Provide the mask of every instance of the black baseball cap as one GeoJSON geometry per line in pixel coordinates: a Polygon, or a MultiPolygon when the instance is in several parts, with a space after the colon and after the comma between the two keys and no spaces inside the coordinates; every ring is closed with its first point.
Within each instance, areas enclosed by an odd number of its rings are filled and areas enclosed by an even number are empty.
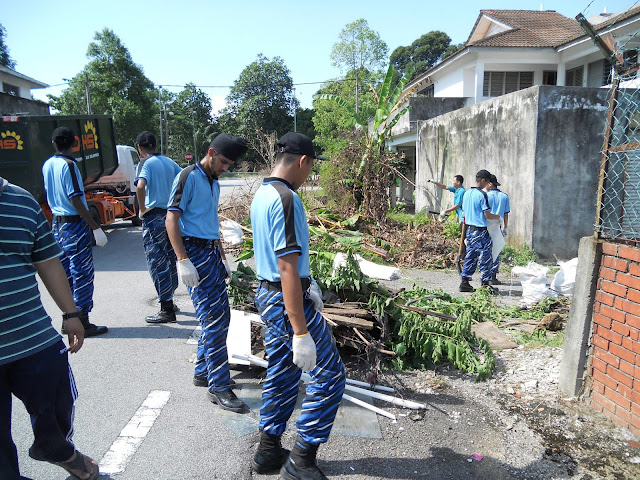
{"type": "Polygon", "coordinates": [[[70,128],[66,127],[58,127],[53,131],[52,136],[52,142],[60,144],[70,144],[72,145],[75,141],[75,134],[70,128]]]}
{"type": "Polygon", "coordinates": [[[491,181],[491,174],[488,170],[484,169],[482,169],[477,172],[476,177],[478,179],[484,179],[488,181],[491,181]]]}
{"type": "Polygon", "coordinates": [[[139,133],[136,139],[136,145],[140,146],[144,148],[155,148],[157,144],[155,136],[151,132],[147,131],[142,131],[144,132],[139,133]]]}
{"type": "Polygon", "coordinates": [[[499,186],[501,185],[498,181],[496,176],[493,174],[491,174],[490,182],[495,186],[499,186]]]}
{"type": "Polygon", "coordinates": [[[209,146],[211,148],[233,162],[236,162],[241,156],[245,154],[248,149],[247,143],[244,138],[237,136],[233,136],[223,133],[221,133],[213,139],[209,146]]]}
{"type": "Polygon", "coordinates": [[[296,132],[289,132],[279,139],[276,145],[277,149],[277,153],[291,153],[301,155],[306,155],[315,159],[322,160],[327,160],[328,157],[316,156],[312,141],[306,135],[296,132]]]}

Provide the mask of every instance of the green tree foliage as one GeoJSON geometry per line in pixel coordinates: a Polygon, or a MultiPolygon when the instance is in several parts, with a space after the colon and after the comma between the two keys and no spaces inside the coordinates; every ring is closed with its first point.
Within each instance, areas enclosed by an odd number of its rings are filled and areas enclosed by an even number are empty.
{"type": "Polygon", "coordinates": [[[188,152],[194,154],[196,160],[203,157],[212,138],[213,130],[217,127],[212,123],[211,112],[211,100],[209,96],[190,82],[166,107],[174,114],[168,117],[169,139],[169,156],[179,163],[184,163],[184,154],[188,152]]]}
{"type": "MultiPolygon", "coordinates": [[[[300,102],[294,97],[293,82],[289,71],[281,57],[275,57],[271,60],[260,53],[256,60],[250,64],[243,70],[231,89],[227,99],[227,106],[218,119],[222,131],[239,135],[247,138],[259,130],[269,133],[276,132],[278,137],[293,129],[293,118],[294,110],[298,108],[300,102]]],[[[248,161],[256,158],[256,152],[249,152],[246,157],[248,161]]]]}
{"type": "Polygon", "coordinates": [[[10,56],[8,47],[5,42],[6,30],[0,23],[0,65],[2,65],[15,70],[16,63],[10,56]]]}
{"type": "Polygon", "coordinates": [[[128,50],[112,30],[106,28],[94,35],[94,41],[89,44],[87,54],[89,61],[83,70],[71,79],[68,88],[59,96],[48,95],[51,105],[62,114],[87,114],[88,110],[86,98],[86,85],[89,89],[92,114],[108,114],[113,115],[116,142],[132,145],[138,133],[143,130],[153,131],[159,120],[159,108],[155,101],[159,95],[153,83],[145,76],[141,67],[134,63],[128,50]]]}
{"type": "Polygon", "coordinates": [[[400,46],[393,51],[390,57],[390,62],[397,70],[401,74],[405,74],[410,71],[414,72],[410,80],[426,71],[442,59],[445,53],[452,54],[457,48],[453,45],[453,52],[450,51],[451,38],[445,33],[440,31],[432,31],[423,35],[417,39],[409,46],[400,46]]]}
{"type": "Polygon", "coordinates": [[[345,26],[339,35],[339,41],[333,45],[331,53],[332,65],[339,68],[342,72],[347,73],[351,71],[355,72],[355,84],[353,85],[355,101],[355,107],[356,113],[360,111],[359,91],[361,84],[365,83],[365,72],[376,72],[385,66],[388,53],[388,47],[378,34],[369,27],[367,21],[362,18],[345,26]]]}

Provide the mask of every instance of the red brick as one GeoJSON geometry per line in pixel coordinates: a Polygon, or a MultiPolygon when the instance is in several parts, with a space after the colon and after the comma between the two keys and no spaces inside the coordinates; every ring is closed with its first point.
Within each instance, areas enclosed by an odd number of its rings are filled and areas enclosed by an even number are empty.
{"type": "MultiPolygon", "coordinates": [[[[640,331],[640,317],[629,313],[627,313],[625,317],[625,323],[629,326],[635,329],[639,329],[640,331]]],[[[595,322],[595,317],[594,320],[595,322]]]]}
{"type": "Polygon", "coordinates": [[[631,401],[620,394],[612,390],[605,386],[605,391],[604,396],[606,397],[617,405],[629,411],[631,407],[631,401]]]}
{"type": "MultiPolygon", "coordinates": [[[[637,329],[632,327],[629,327],[629,336],[628,334],[629,339],[635,341],[640,342],[640,330],[637,329]]],[[[631,315],[627,315],[626,318],[626,322],[630,316],[631,315]]]]}
{"type": "Polygon", "coordinates": [[[610,268],[622,272],[628,272],[628,261],[622,259],[608,256],[603,257],[601,265],[605,267],[610,268]]]}
{"type": "Polygon", "coordinates": [[[636,354],[640,353],[640,344],[634,340],[630,339],[628,336],[623,336],[622,339],[622,347],[636,354]]]}
{"type": "Polygon", "coordinates": [[[618,256],[625,259],[631,260],[635,262],[640,262],[640,249],[627,246],[621,245],[618,250],[618,256]]]}
{"type": "MultiPolygon", "coordinates": [[[[614,368],[609,368],[606,375],[610,377],[615,381],[620,383],[630,388],[633,386],[633,378],[623,373],[619,370],[614,368]]],[[[609,387],[615,390],[617,389],[613,387],[609,387]]],[[[610,386],[606,382],[605,385],[610,386]]]]}
{"type": "MultiPolygon", "coordinates": [[[[611,378],[608,374],[603,373],[598,370],[593,370],[593,375],[592,375],[594,383],[597,382],[609,388],[614,391],[617,391],[618,384],[615,379],[611,378]]],[[[611,368],[610,370],[616,370],[611,368]]]]}
{"type": "Polygon", "coordinates": [[[640,290],[640,277],[635,276],[625,273],[621,272],[617,274],[616,281],[619,284],[630,287],[637,290],[640,290]]]}
{"type": "MultiPolygon", "coordinates": [[[[603,373],[605,373],[607,369],[607,364],[601,360],[592,356],[592,362],[591,362],[593,370],[597,370],[603,373]]],[[[631,365],[631,368],[636,368],[635,366],[631,365]]],[[[593,376],[593,371],[592,374],[593,376]]]]}
{"type": "Polygon", "coordinates": [[[606,410],[602,412],[614,422],[624,428],[627,429],[629,428],[629,424],[617,416],[615,413],[606,410]]]}
{"type": "Polygon", "coordinates": [[[621,383],[618,383],[617,390],[621,395],[633,402],[634,395],[635,395],[634,391],[630,388],[621,383]]]}
{"type": "Polygon", "coordinates": [[[640,264],[632,262],[629,265],[629,273],[632,275],[640,277],[640,264]]]}
{"type": "Polygon", "coordinates": [[[595,301],[604,304],[608,306],[613,306],[615,297],[609,294],[602,291],[597,291],[595,297],[595,301]]]}
{"type": "Polygon", "coordinates": [[[633,289],[628,289],[627,296],[628,300],[633,302],[640,303],[640,291],[633,289]]]}
{"type": "MultiPolygon", "coordinates": [[[[610,318],[606,317],[600,313],[594,313],[593,318],[595,324],[601,325],[605,327],[606,328],[611,328],[612,321],[610,318]]],[[[640,319],[637,320],[640,322],[640,319]]]]}
{"type": "MultiPolygon", "coordinates": [[[[618,345],[622,345],[622,336],[617,333],[605,328],[599,327],[598,330],[598,335],[603,338],[613,343],[618,345]]],[[[610,346],[608,350],[611,350],[610,346]]]]}
{"type": "MultiPolygon", "coordinates": [[[[609,348],[609,352],[620,359],[626,361],[630,363],[635,363],[636,359],[635,353],[622,347],[612,343],[610,343],[609,348]]],[[[616,365],[616,368],[619,368],[619,365],[616,365]]]]}
{"type": "MultiPolygon", "coordinates": [[[[605,316],[617,321],[621,323],[625,323],[625,316],[624,312],[618,310],[604,305],[601,305],[599,313],[605,316]]],[[[635,315],[637,313],[631,312],[627,312],[635,315]]]]}
{"type": "Polygon", "coordinates": [[[599,273],[599,278],[601,278],[610,281],[615,281],[617,272],[614,269],[605,267],[601,267],[599,273]]]}
{"type": "Polygon", "coordinates": [[[616,409],[615,413],[617,417],[624,421],[625,423],[630,424],[632,415],[630,411],[620,408],[616,408],[616,409]]]}
{"type": "Polygon", "coordinates": [[[631,433],[637,437],[639,437],[640,439],[640,428],[638,428],[632,425],[631,424],[628,428],[631,433]]]}
{"type": "MultiPolygon", "coordinates": [[[[622,323],[615,321],[613,321],[611,326],[611,330],[619,334],[623,337],[628,337],[630,334],[630,327],[625,324],[627,323],[622,323]]],[[[625,316],[625,320],[626,322],[626,318],[625,316]]]]}
{"type": "Polygon", "coordinates": [[[618,248],[619,248],[618,244],[606,242],[602,244],[602,251],[603,255],[608,255],[617,256],[618,254],[618,248]]]}
{"type": "MultiPolygon", "coordinates": [[[[600,288],[606,292],[614,295],[620,297],[626,297],[627,290],[625,286],[602,279],[600,283],[600,288]]],[[[621,274],[618,274],[618,278],[621,274]]]]}
{"type": "Polygon", "coordinates": [[[601,394],[596,392],[592,392],[592,401],[596,402],[600,406],[602,407],[601,411],[605,411],[607,410],[612,413],[615,412],[616,405],[613,401],[601,394]]]}
{"type": "MultiPolygon", "coordinates": [[[[609,348],[609,341],[599,335],[596,335],[592,337],[592,344],[604,350],[608,350],[609,348]]],[[[605,329],[602,330],[606,331],[605,329]]]]}
{"type": "Polygon", "coordinates": [[[640,305],[636,303],[621,299],[615,299],[614,304],[616,308],[625,312],[630,313],[634,315],[640,315],[640,305]]]}
{"type": "Polygon", "coordinates": [[[639,424],[638,422],[638,427],[640,427],[640,404],[632,403],[631,411],[633,415],[637,417],[639,424]]]}
{"type": "Polygon", "coordinates": [[[619,366],[620,359],[610,353],[599,348],[594,348],[594,353],[595,357],[601,360],[609,365],[613,365],[617,369],[619,366]]]}

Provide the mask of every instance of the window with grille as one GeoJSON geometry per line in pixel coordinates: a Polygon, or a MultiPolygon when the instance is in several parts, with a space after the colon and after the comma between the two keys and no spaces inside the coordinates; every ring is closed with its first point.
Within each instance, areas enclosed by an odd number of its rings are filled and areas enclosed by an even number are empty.
{"type": "Polygon", "coordinates": [[[585,67],[581,66],[576,68],[572,69],[566,71],[566,75],[565,86],[583,86],[583,76],[584,68],[585,67]]]}
{"type": "Polygon", "coordinates": [[[533,72],[488,72],[484,71],[483,96],[494,97],[533,86],[533,72]]]}
{"type": "Polygon", "coordinates": [[[602,86],[611,84],[613,79],[613,70],[611,62],[610,62],[606,59],[604,59],[603,64],[603,71],[602,80],[601,84],[602,86]]]}
{"type": "Polygon", "coordinates": [[[3,89],[4,93],[15,96],[19,96],[19,87],[3,82],[3,89]]]}

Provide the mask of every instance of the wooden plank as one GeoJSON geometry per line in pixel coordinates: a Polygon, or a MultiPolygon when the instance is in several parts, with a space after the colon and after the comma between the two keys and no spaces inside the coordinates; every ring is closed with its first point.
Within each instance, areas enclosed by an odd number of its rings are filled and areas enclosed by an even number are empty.
{"type": "Polygon", "coordinates": [[[363,242],[360,246],[364,249],[381,256],[386,260],[387,260],[390,254],[391,253],[383,249],[363,242]]]}
{"type": "Polygon", "coordinates": [[[341,308],[337,309],[330,306],[325,305],[323,312],[331,313],[341,315],[350,316],[354,316],[362,318],[372,318],[372,314],[368,310],[364,309],[360,309],[354,308],[349,309],[341,308]]]}
{"type": "Polygon", "coordinates": [[[374,326],[373,322],[357,318],[358,317],[345,317],[345,316],[328,313],[323,312],[322,313],[325,318],[333,321],[340,325],[352,327],[357,327],[368,330],[372,329],[374,326]]]}

